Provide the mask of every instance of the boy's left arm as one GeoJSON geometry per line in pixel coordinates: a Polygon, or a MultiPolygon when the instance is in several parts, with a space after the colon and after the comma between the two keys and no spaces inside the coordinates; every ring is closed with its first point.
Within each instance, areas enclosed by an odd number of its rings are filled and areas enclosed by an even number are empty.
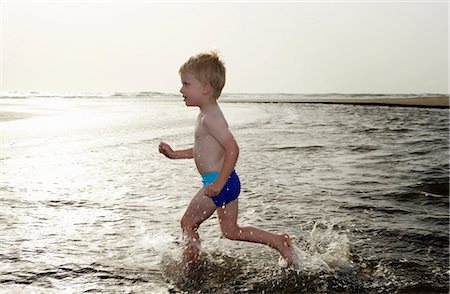
{"type": "Polygon", "coordinates": [[[224,121],[212,120],[205,119],[204,122],[205,126],[208,131],[221,145],[224,148],[225,152],[223,165],[219,174],[215,182],[207,186],[205,190],[205,195],[209,197],[213,197],[218,195],[228,180],[235,167],[238,158],[239,152],[239,148],[237,142],[224,121]]]}

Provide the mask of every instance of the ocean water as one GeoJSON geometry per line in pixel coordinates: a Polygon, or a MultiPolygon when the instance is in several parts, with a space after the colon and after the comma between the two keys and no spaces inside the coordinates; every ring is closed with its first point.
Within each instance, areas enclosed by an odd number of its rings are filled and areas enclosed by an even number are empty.
{"type": "Polygon", "coordinates": [[[239,223],[253,225],[272,231],[290,233],[301,263],[297,268],[285,268],[277,253],[265,246],[222,239],[216,216],[203,223],[199,231],[202,239],[202,265],[193,276],[186,279],[179,270],[181,234],[178,222],[191,198],[202,185],[192,160],[170,161],[158,153],[157,147],[161,139],[176,148],[189,147],[192,143],[197,108],[185,108],[181,98],[159,93],[149,98],[144,95],[67,96],[30,95],[1,99],[1,110],[28,114],[21,119],[1,121],[0,242],[0,293],[361,293],[448,293],[449,281],[449,109],[352,105],[224,103],[222,108],[241,149],[237,170],[242,182],[239,223]]]}

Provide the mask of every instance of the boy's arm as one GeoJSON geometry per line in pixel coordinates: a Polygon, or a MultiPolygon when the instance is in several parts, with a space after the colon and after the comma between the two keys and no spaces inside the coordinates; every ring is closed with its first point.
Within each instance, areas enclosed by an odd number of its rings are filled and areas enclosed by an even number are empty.
{"type": "Polygon", "coordinates": [[[204,124],[209,133],[221,144],[225,151],[223,164],[218,177],[215,182],[208,186],[205,191],[205,195],[211,197],[217,196],[223,188],[230,176],[235,167],[238,158],[239,152],[239,148],[237,143],[234,137],[228,128],[225,121],[216,120],[212,119],[204,119],[204,124]]]}
{"type": "Polygon", "coordinates": [[[171,159],[189,159],[193,158],[193,148],[191,148],[180,150],[172,150],[172,148],[167,144],[163,142],[161,142],[159,146],[159,152],[163,154],[167,157],[171,159]]]}

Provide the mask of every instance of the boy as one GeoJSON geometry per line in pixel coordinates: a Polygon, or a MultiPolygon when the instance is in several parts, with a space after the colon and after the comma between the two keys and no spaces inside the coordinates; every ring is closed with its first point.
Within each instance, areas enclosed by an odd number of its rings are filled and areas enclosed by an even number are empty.
{"type": "Polygon", "coordinates": [[[179,72],[182,84],[181,92],[186,106],[197,106],[200,110],[196,123],[194,144],[193,148],[174,151],[168,144],[161,142],[159,146],[159,152],[171,159],[187,159],[194,158],[196,166],[203,180],[203,186],[192,199],[182,218],[181,223],[186,245],[183,254],[183,264],[188,271],[194,268],[199,261],[200,241],[197,231],[201,223],[207,219],[216,211],[219,219],[222,234],[225,238],[265,244],[273,248],[279,252],[289,265],[293,264],[295,256],[289,236],[285,234],[274,234],[255,227],[241,227],[237,225],[238,205],[238,196],[240,192],[240,181],[234,169],[238,158],[239,148],[232,134],[217,102],[225,83],[225,68],[216,51],[195,55],[180,67],[179,72]]]}

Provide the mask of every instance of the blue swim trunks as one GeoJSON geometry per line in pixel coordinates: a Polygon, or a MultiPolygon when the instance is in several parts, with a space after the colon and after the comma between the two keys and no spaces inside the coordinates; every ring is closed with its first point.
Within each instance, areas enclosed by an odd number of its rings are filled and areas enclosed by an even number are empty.
{"type": "MultiPolygon", "coordinates": [[[[227,182],[221,191],[217,196],[211,198],[217,207],[223,206],[236,199],[240,193],[240,181],[235,171],[233,171],[230,176],[227,182]]],[[[202,176],[203,186],[205,188],[216,180],[220,172],[213,172],[205,174],[201,175],[202,176]]]]}

